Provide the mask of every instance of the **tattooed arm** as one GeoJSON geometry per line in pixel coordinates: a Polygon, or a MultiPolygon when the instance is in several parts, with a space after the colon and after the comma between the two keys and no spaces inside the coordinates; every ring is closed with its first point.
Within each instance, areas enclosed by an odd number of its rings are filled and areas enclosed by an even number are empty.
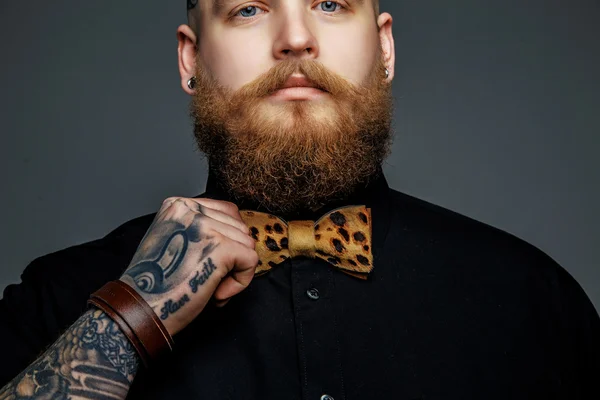
{"type": "MultiPolygon", "coordinates": [[[[121,278],[141,295],[160,318],[171,335],[177,333],[193,320],[213,297],[222,304],[248,286],[253,276],[258,260],[253,241],[234,204],[208,199],[170,198],[165,201],[134,255],[130,265],[121,278]]],[[[106,399],[125,399],[138,368],[139,361],[134,349],[115,323],[100,310],[93,309],[82,316],[38,359],[0,391],[0,400],[43,399],[106,399]]]]}
{"type": "Polygon", "coordinates": [[[0,400],[41,399],[125,399],[139,365],[138,357],[130,343],[114,322],[101,311],[93,308],[77,320],[43,355],[0,391],[0,400]]]}

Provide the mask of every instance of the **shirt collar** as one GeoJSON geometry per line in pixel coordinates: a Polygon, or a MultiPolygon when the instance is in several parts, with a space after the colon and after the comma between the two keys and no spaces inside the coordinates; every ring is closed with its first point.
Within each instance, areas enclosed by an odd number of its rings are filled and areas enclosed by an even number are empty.
{"type": "MultiPolygon", "coordinates": [[[[390,221],[390,190],[386,179],[380,167],[375,174],[371,176],[367,184],[359,187],[344,200],[331,202],[314,211],[308,210],[292,214],[275,214],[279,217],[287,221],[298,220],[311,220],[316,221],[324,214],[337,208],[352,205],[364,205],[371,209],[372,219],[373,248],[374,255],[380,254],[379,251],[387,235],[390,221]]],[[[209,174],[206,185],[206,192],[195,197],[197,198],[202,197],[227,201],[234,201],[240,210],[253,210],[263,212],[268,212],[267,210],[250,202],[235,202],[232,197],[224,189],[216,177],[209,169],[209,174]]]]}

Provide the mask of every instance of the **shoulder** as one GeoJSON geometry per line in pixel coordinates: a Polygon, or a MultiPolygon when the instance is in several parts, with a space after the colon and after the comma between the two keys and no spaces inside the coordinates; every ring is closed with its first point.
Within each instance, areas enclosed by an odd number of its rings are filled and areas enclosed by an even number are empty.
{"type": "Polygon", "coordinates": [[[499,343],[506,343],[510,346],[520,345],[526,351],[522,354],[535,354],[536,349],[546,356],[548,364],[571,373],[576,368],[575,375],[582,392],[597,393],[597,372],[600,368],[600,318],[594,306],[580,285],[569,272],[542,250],[510,233],[444,208],[390,189],[391,222],[385,246],[395,260],[394,268],[401,271],[399,282],[410,282],[411,294],[430,306],[423,308],[423,314],[435,309],[441,309],[440,318],[450,314],[455,319],[482,329],[487,338],[495,337],[499,343]],[[492,327],[497,336],[489,334],[492,327]]]}
{"type": "Polygon", "coordinates": [[[28,320],[23,324],[36,325],[43,332],[42,337],[53,337],[80,315],[87,307],[87,300],[91,293],[103,286],[107,281],[118,279],[129,264],[138,245],[153,219],[153,215],[146,215],[126,222],[99,239],[79,244],[41,256],[33,260],[23,271],[20,283],[7,286],[0,301],[0,313],[10,309],[16,320],[28,320]]]}
{"type": "MultiPolygon", "coordinates": [[[[74,245],[36,258],[26,269],[23,274],[23,278],[34,276],[43,279],[53,279],[57,276],[65,277],[74,275],[78,276],[87,275],[94,280],[101,281],[106,278],[113,279],[116,272],[120,275],[129,264],[141,241],[155,218],[156,213],[151,213],[134,218],[123,223],[102,237],[94,240],[74,245]]],[[[206,192],[195,196],[196,198],[207,197],[206,192]]]]}
{"type": "Polygon", "coordinates": [[[84,286],[94,286],[111,279],[116,279],[122,271],[126,268],[144,235],[154,219],[155,214],[148,214],[128,221],[117,227],[104,236],[98,239],[78,244],[38,257],[29,264],[22,275],[23,280],[32,279],[56,282],[67,285],[73,282],[80,283],[84,282],[84,286]]]}
{"type": "Polygon", "coordinates": [[[518,237],[500,229],[453,211],[392,189],[390,189],[390,205],[391,217],[395,224],[400,225],[405,232],[410,232],[409,237],[413,237],[417,240],[443,252],[448,253],[468,255],[472,258],[484,257],[487,262],[493,262],[497,260],[525,261],[548,266],[557,264],[546,254],[538,248],[518,237]]]}
{"type": "Polygon", "coordinates": [[[565,303],[577,304],[589,310],[595,310],[579,284],[567,270],[541,249],[510,233],[442,207],[400,192],[390,189],[390,206],[392,225],[396,227],[389,230],[387,241],[391,244],[401,243],[416,255],[437,264],[437,271],[442,274],[454,274],[469,283],[499,290],[522,289],[536,294],[560,307],[565,303]]]}

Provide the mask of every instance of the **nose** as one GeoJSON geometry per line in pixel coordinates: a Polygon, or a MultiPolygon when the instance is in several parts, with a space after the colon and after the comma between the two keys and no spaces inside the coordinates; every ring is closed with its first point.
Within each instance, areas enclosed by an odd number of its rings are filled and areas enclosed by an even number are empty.
{"type": "Polygon", "coordinates": [[[318,43],[310,24],[310,16],[298,10],[281,10],[279,25],[276,38],[274,42],[273,49],[274,57],[279,60],[285,59],[290,57],[305,58],[316,58],[319,52],[318,43]]]}

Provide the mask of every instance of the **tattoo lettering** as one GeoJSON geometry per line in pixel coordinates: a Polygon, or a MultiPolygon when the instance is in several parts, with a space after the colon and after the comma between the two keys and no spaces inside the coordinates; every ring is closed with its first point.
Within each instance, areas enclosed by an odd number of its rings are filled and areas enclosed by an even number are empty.
{"type": "Polygon", "coordinates": [[[160,310],[162,314],[160,317],[162,320],[166,320],[170,314],[174,314],[184,306],[190,299],[186,293],[177,303],[170,299],[164,303],[164,307],[160,310]]]}
{"type": "Polygon", "coordinates": [[[196,7],[197,3],[197,0],[187,0],[187,9],[190,10],[196,7]]]}
{"type": "Polygon", "coordinates": [[[71,326],[43,355],[0,391],[0,400],[37,399],[50,399],[65,400],[74,398],[81,399],[125,399],[139,365],[138,356],[129,341],[121,332],[115,323],[100,310],[90,310],[71,326]]]}
{"type": "Polygon", "coordinates": [[[188,282],[191,288],[193,293],[197,293],[199,286],[203,285],[217,268],[213,263],[211,258],[208,258],[206,262],[204,262],[202,271],[200,272],[197,271],[195,276],[188,282]]]}

